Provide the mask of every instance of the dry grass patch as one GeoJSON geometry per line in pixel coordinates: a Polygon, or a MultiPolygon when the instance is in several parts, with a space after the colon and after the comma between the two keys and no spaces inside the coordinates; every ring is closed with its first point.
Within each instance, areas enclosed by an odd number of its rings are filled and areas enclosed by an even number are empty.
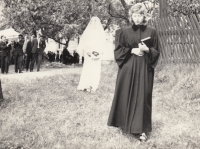
{"type": "Polygon", "coordinates": [[[200,115],[200,94],[198,90],[200,85],[199,80],[200,74],[198,69],[188,66],[180,68],[179,66],[170,65],[164,66],[160,65],[156,70],[153,98],[153,131],[150,135],[150,140],[145,143],[141,143],[133,136],[124,134],[119,130],[115,128],[107,126],[107,121],[112,101],[117,73],[117,66],[113,63],[102,65],[102,76],[99,88],[96,93],[89,93],[75,90],[79,82],[80,74],[62,74],[40,78],[36,78],[29,80],[19,80],[6,78],[2,80],[3,90],[5,99],[0,108],[1,115],[0,118],[0,148],[12,148],[22,147],[28,149],[93,149],[173,149],[181,149],[198,148],[200,145],[199,141],[200,133],[200,128],[198,118],[200,115]]]}

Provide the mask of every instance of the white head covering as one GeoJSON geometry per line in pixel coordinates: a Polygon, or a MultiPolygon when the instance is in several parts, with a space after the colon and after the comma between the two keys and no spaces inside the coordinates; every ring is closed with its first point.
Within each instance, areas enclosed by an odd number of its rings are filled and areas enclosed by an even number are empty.
{"type": "Polygon", "coordinates": [[[89,23],[83,33],[80,39],[80,41],[77,50],[80,55],[83,55],[85,51],[86,52],[90,52],[95,51],[101,54],[104,49],[104,47],[106,39],[104,30],[99,18],[97,17],[92,17],[89,23]]]}

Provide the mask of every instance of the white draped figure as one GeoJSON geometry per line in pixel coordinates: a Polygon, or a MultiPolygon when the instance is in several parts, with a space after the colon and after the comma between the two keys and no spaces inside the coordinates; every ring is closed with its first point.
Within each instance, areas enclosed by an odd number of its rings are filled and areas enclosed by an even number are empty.
{"type": "Polygon", "coordinates": [[[99,18],[97,17],[92,17],[89,23],[83,33],[80,39],[80,40],[77,50],[78,48],[78,52],[82,58],[83,55],[84,57],[84,62],[79,84],[77,89],[79,90],[96,91],[96,90],[98,87],[100,79],[101,69],[101,59],[105,45],[105,41],[106,41],[105,37],[105,33],[102,25],[99,18]]]}

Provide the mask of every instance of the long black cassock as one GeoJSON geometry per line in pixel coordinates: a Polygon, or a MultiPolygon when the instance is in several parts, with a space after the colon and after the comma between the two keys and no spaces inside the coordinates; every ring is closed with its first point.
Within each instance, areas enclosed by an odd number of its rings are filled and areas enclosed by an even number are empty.
{"type": "Polygon", "coordinates": [[[152,113],[152,94],[154,74],[154,69],[157,63],[158,59],[160,53],[158,47],[158,39],[157,34],[155,28],[148,26],[139,26],[133,25],[132,27],[123,29],[116,30],[115,41],[115,49],[114,51],[115,59],[119,67],[116,83],[115,92],[113,101],[108,121],[108,126],[113,126],[121,128],[123,132],[132,134],[136,134],[144,132],[150,132],[152,129],[152,119],[151,121],[152,113]],[[149,48],[149,53],[145,53],[143,56],[138,56],[131,53],[132,48],[137,48],[139,43],[142,39],[147,37],[151,37],[151,42],[147,43],[149,48]]]}

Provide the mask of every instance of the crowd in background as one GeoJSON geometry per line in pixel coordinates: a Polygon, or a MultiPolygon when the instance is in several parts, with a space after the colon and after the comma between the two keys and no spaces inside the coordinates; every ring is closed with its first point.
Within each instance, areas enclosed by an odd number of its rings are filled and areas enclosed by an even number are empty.
{"type": "Polygon", "coordinates": [[[17,40],[10,41],[3,35],[2,34],[0,43],[1,55],[1,73],[3,74],[7,74],[9,71],[9,67],[12,62],[14,62],[14,67],[15,73],[24,73],[22,72],[24,68],[28,71],[33,72],[34,66],[35,62],[36,63],[37,71],[40,71],[40,66],[43,58],[43,54],[45,47],[46,49],[46,44],[44,36],[41,36],[41,34],[37,34],[37,36],[33,35],[35,34],[28,35],[30,34],[26,34],[24,35],[20,34],[17,40]]]}
{"type": "MultiPolygon", "coordinates": [[[[79,54],[74,50],[72,54],[69,52],[66,46],[64,46],[62,51],[61,53],[58,49],[56,53],[52,51],[48,51],[47,55],[44,50],[45,50],[46,46],[45,37],[40,34],[39,33],[36,37],[33,33],[32,35],[26,34],[24,35],[20,34],[17,40],[14,40],[10,41],[3,35],[1,36],[0,47],[0,63],[1,73],[6,75],[9,71],[9,67],[10,65],[14,65],[15,67],[14,68],[16,73],[23,73],[23,70],[33,72],[34,68],[34,64],[36,64],[37,70],[38,71],[40,71],[40,66],[42,62],[46,59],[50,62],[57,62],[62,63],[66,65],[69,65],[79,63],[79,54]]],[[[82,56],[82,63],[84,62],[84,58],[82,56]]]]}
{"type": "MultiPolygon", "coordinates": [[[[61,53],[58,49],[56,53],[51,51],[47,51],[49,52],[47,54],[49,58],[49,62],[59,62],[67,65],[79,63],[79,58],[80,58],[78,53],[74,50],[72,54],[70,53],[66,47],[65,45],[63,48],[63,50],[61,53]]],[[[83,64],[83,61],[82,62],[83,64]]]]}

